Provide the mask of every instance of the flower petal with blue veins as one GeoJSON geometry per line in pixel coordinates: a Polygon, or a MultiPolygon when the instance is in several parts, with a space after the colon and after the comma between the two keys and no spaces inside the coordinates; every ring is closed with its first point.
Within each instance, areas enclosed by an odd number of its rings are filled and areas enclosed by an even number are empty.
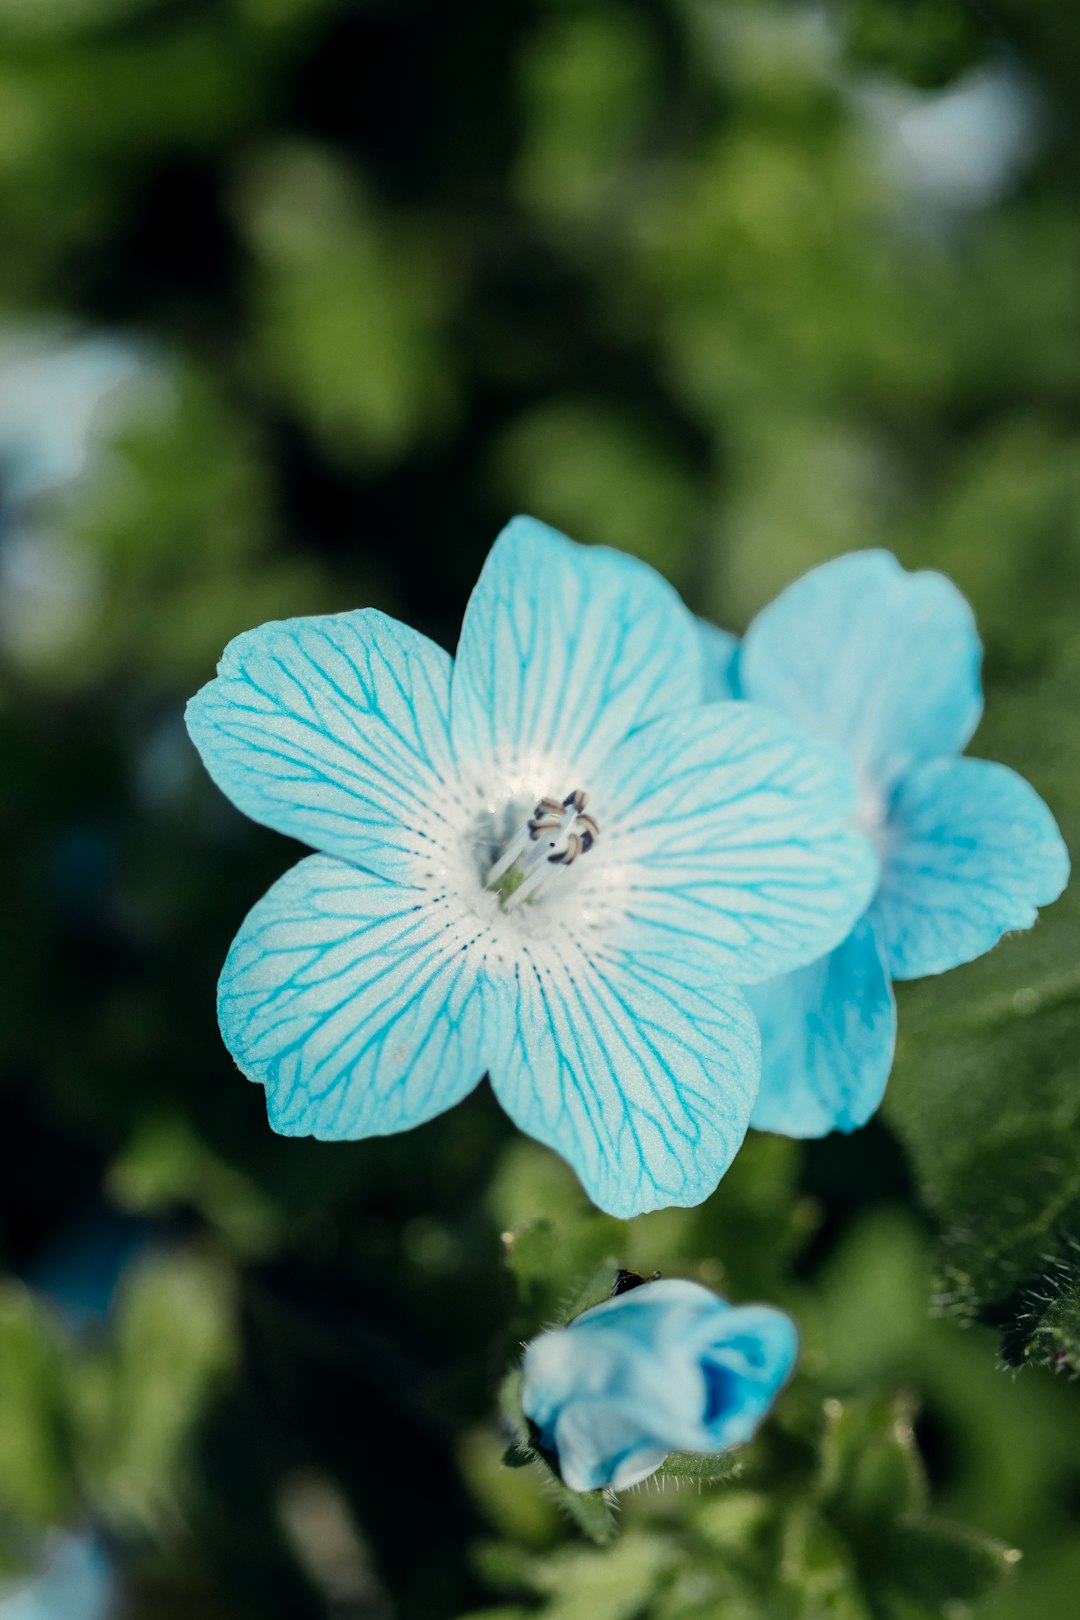
{"type": "Polygon", "coordinates": [[[477,974],[465,941],[447,913],[420,891],[402,887],[319,854],[304,859],[282,877],[248,915],[226,959],[219,984],[218,1013],[224,1041],[244,1074],[265,1086],[270,1124],[281,1134],[341,1141],[413,1128],[454,1105],[477,1085],[486,1067],[481,1046],[481,998],[476,994],[477,974]]]}
{"type": "Polygon", "coordinates": [[[714,1189],[743,1140],[757,1086],[759,1055],[756,1026],[743,997],[713,971],[705,952],[672,947],[666,954],[625,935],[589,945],[588,955],[572,938],[546,947],[530,942],[505,978],[490,985],[491,1083],[502,1105],[522,1130],[555,1149],[572,1165],[593,1202],[608,1213],[624,1218],[660,1207],[697,1205],[714,1189]]]}
{"type": "Polygon", "coordinates": [[[440,798],[456,791],[457,777],[450,752],[448,726],[451,658],[427,638],[373,609],[346,614],[275,621],[236,637],[223,653],[218,675],[188,703],[187,727],[213,779],[234,803],[256,821],[385,877],[410,881],[429,858],[437,837],[440,798]]]}
{"type": "Polygon", "coordinates": [[[913,761],[961,751],[972,736],[981,715],[981,646],[971,609],[959,591],[944,576],[931,572],[909,573],[887,552],[871,551],[847,555],[821,565],[790,585],[754,619],[739,650],[738,672],[742,695],[775,707],[850,748],[860,777],[869,789],[884,792],[913,761]]]}
{"type": "Polygon", "coordinates": [[[872,921],[864,916],[847,939],[830,954],[794,972],[749,988],[746,994],[759,1024],[762,1040],[762,1079],[752,1118],[754,1128],[796,1138],[818,1138],[833,1130],[850,1131],[864,1125],[879,1105],[892,1067],[896,1034],[896,1007],[883,955],[872,921]]]}
{"type": "Polygon", "coordinates": [[[843,939],[869,902],[879,874],[873,846],[854,828],[855,783],[844,752],[758,704],[732,702],[705,706],[644,728],[626,740],[593,779],[592,801],[602,834],[582,873],[582,894],[618,893],[635,923],[647,923],[658,950],[691,938],[705,948],[719,970],[736,983],[753,983],[817,958],[843,939]]]}
{"type": "Polygon", "coordinates": [[[1005,765],[974,759],[930,761],[913,769],[898,786],[890,806],[881,887],[871,912],[883,939],[889,972],[898,980],[942,972],[974,959],[991,948],[1006,931],[1032,927],[1039,908],[1057,899],[1069,878],[1069,856],[1052,814],[1033,787],[1005,765]]]}
{"type": "Polygon", "coordinates": [[[549,759],[554,768],[573,767],[575,781],[536,781],[532,792],[562,794],[589,786],[590,768],[636,726],[701,701],[703,659],[692,616],[672,587],[646,563],[606,548],[577,545],[533,518],[517,517],[502,531],[488,558],[466,609],[454,670],[452,731],[457,757],[502,777],[549,759]]]}

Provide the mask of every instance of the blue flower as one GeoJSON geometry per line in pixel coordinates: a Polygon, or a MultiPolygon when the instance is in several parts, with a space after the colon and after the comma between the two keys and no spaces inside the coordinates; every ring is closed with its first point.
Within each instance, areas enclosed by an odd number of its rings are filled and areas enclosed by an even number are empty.
{"type": "Polygon", "coordinates": [[[702,629],[709,666],[706,695],[759,700],[848,748],[859,782],[859,821],[879,849],[882,878],[870,908],[836,950],[814,963],[755,987],[749,994],[763,1034],[763,1071],[753,1126],[803,1138],[859,1127],[876,1111],[888,1079],[895,1044],[896,1016],[891,982],[943,972],[986,953],[1007,930],[1031,927],[1040,907],[1058,898],[1068,878],[1069,856],[1047,806],[1022,778],[1002,765],[960,756],[982,716],[981,647],[969,605],[949,581],[934,572],[908,573],[886,552],[847,554],[816,569],[789,587],[755,619],[741,645],[710,625],[702,629]]]}
{"type": "Polygon", "coordinates": [[[118,1585],[107,1553],[102,1543],[90,1535],[54,1531],[44,1540],[42,1563],[39,1572],[29,1579],[0,1579],[0,1613],[4,1620],[76,1620],[106,1620],[117,1612],[118,1585]]]}
{"type": "Polygon", "coordinates": [[[71,482],[81,473],[109,421],[110,409],[140,392],[148,393],[153,380],[148,356],[129,341],[106,334],[79,334],[59,328],[27,326],[0,329],[0,461],[3,467],[3,506],[19,508],[44,492],[71,482]]]}
{"type": "Polygon", "coordinates": [[[644,564],[609,550],[580,547],[531,519],[515,519],[497,540],[466,610],[456,661],[418,633],[374,610],[272,623],[238,637],[188,711],[189,730],[214,780],[247,815],[323,850],[289,870],[249,915],[224,965],[218,996],[223,1038],[244,1074],[265,1085],[270,1122],[280,1133],[348,1140],[409,1129],[450,1108],[488,1072],[501,1103],[522,1129],[563,1154],[598,1205],[618,1215],[699,1202],[713,1189],[744,1137],[760,1071],[757,1027],[738,986],[814,958],[845,935],[873,889],[874,851],[850,826],[855,784],[842,753],[752,705],[701,705],[704,662],[693,619],[670,586],[644,564]]]}
{"type": "Polygon", "coordinates": [[[794,1324],[782,1311],[762,1305],[734,1307],[696,1283],[672,1279],[647,1283],[584,1312],[564,1327],[543,1333],[525,1348],[521,1406],[538,1432],[539,1446],[557,1457],[561,1478],[573,1491],[628,1487],[650,1476],[673,1450],[716,1454],[750,1439],[794,1365],[799,1344],[794,1324]]]}

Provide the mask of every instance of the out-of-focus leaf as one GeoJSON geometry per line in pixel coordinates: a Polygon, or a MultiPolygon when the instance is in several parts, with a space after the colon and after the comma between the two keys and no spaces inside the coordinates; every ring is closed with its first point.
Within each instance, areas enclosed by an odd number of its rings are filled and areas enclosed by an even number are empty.
{"type": "Polygon", "coordinates": [[[627,1533],[614,1548],[599,1553],[579,1545],[567,1547],[531,1561],[524,1569],[532,1589],[548,1598],[543,1614],[551,1620],[630,1620],[641,1611],[672,1565],[675,1549],[667,1536],[638,1530],[627,1533]]]}
{"type": "Polygon", "coordinates": [[[207,1402],[229,1366],[233,1350],[232,1313],[228,1282],[213,1265],[196,1256],[178,1254],[140,1263],[127,1278],[118,1301],[112,1342],[81,1365],[74,1393],[85,1488],[105,1516],[121,1525],[158,1531],[175,1516],[181,1502],[190,1452],[207,1402]]]}
{"type": "Polygon", "coordinates": [[[675,582],[686,576],[698,515],[698,499],[692,470],[678,446],[663,443],[654,427],[600,405],[572,401],[548,404],[511,424],[496,455],[496,475],[513,508],[532,512],[576,537],[630,551],[667,570],[675,582]]]}
{"type": "Polygon", "coordinates": [[[972,1603],[996,1588],[1019,1559],[1019,1553],[990,1537],[943,1521],[912,1519],[896,1527],[889,1539],[889,1573],[884,1584],[895,1586],[897,1591],[926,1606],[931,1613],[943,1611],[949,1604],[972,1603]]]}
{"type": "Polygon", "coordinates": [[[614,1539],[617,1527],[611,1500],[604,1491],[579,1492],[571,1490],[552,1475],[547,1487],[566,1516],[571,1519],[589,1540],[599,1545],[605,1545],[614,1539]]]}
{"type": "Polygon", "coordinates": [[[499,1407],[504,1426],[513,1439],[510,1459],[504,1458],[504,1465],[516,1468],[532,1462],[541,1488],[590,1540],[602,1545],[613,1539],[616,1529],[610,1494],[603,1490],[576,1492],[564,1485],[557,1472],[555,1461],[534,1444],[534,1431],[530,1426],[521,1407],[522,1373],[515,1367],[504,1379],[499,1391],[499,1407]]]}
{"type": "Polygon", "coordinates": [[[926,1484],[912,1433],[910,1404],[900,1398],[889,1397],[846,1404],[831,1398],[826,1404],[817,1491],[832,1517],[856,1532],[867,1530],[873,1534],[899,1517],[923,1510],[926,1498],[926,1484]]]}
{"type": "Polygon", "coordinates": [[[61,1336],[44,1307],[21,1285],[9,1281],[0,1286],[0,1514],[51,1525],[63,1520],[73,1503],[66,1387],[68,1363],[61,1336]]]}
{"type": "Polygon", "coordinates": [[[579,216],[589,209],[612,210],[614,219],[626,180],[626,163],[650,118],[657,66],[651,30],[645,14],[610,4],[596,4],[579,11],[559,7],[536,26],[521,56],[521,73],[528,132],[517,166],[518,184],[526,199],[540,210],[559,216],[579,216]]]}
{"type": "Polygon", "coordinates": [[[863,1589],[853,1549],[810,1502],[799,1500],[784,1517],[780,1545],[779,1576],[795,1612],[805,1616],[819,1615],[830,1620],[871,1620],[874,1611],[863,1589]]]}
{"type": "Polygon", "coordinates": [[[355,193],[346,174],[315,149],[269,152],[250,170],[239,189],[239,208],[255,253],[259,348],[269,381],[335,459],[346,466],[370,464],[399,456],[421,438],[426,439],[452,414],[456,394],[454,357],[444,335],[452,282],[445,260],[436,270],[424,231],[391,233],[355,193]]]}
{"type": "Polygon", "coordinates": [[[544,1219],[516,1232],[504,1234],[504,1252],[516,1286],[522,1337],[531,1337],[543,1327],[560,1325],[609,1296],[619,1264],[618,1245],[625,1240],[626,1225],[597,1214],[571,1226],[544,1219]]]}
{"type": "Polygon", "coordinates": [[[218,1159],[181,1119],[149,1121],[111,1168],[108,1183],[114,1198],[124,1207],[144,1213],[162,1214],[184,1204],[195,1208],[221,1230],[239,1253],[259,1256],[272,1247],[281,1225],[267,1197],[238,1171],[218,1159]]]}

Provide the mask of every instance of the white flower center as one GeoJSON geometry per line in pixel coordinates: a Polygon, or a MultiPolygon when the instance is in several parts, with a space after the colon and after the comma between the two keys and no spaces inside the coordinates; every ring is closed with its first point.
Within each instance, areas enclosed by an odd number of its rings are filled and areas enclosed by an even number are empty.
{"type": "Polygon", "coordinates": [[[587,795],[579,788],[561,800],[551,797],[541,799],[524,825],[508,842],[488,871],[484,880],[485,888],[497,895],[503,910],[509,912],[531,899],[552,876],[587,853],[599,836],[599,828],[593,817],[585,813],[587,795]]]}
{"type": "Polygon", "coordinates": [[[889,835],[888,802],[875,783],[864,777],[859,782],[859,796],[856,814],[856,824],[875,847],[879,855],[883,857],[886,851],[889,835]]]}

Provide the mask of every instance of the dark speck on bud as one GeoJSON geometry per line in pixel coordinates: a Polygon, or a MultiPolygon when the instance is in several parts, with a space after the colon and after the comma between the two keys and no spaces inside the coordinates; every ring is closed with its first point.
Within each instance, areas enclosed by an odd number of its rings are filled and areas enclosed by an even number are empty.
{"type": "Polygon", "coordinates": [[[616,1272],[610,1296],[614,1298],[631,1290],[644,1285],[649,1282],[660,1281],[661,1273],[657,1270],[648,1278],[632,1270],[619,1268],[616,1272]]]}

